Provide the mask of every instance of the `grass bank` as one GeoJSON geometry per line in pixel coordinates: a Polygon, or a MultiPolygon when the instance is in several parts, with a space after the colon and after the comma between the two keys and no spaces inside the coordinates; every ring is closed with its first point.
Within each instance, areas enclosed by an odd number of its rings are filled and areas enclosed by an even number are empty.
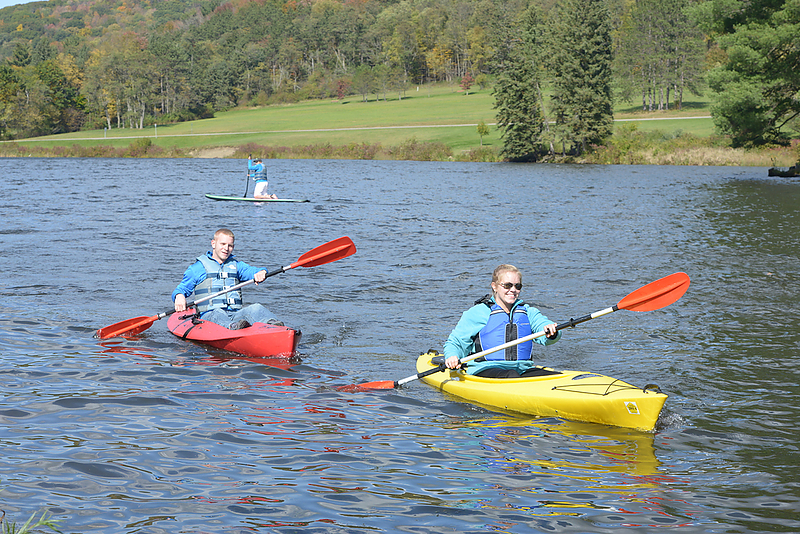
{"type": "MultiPolygon", "coordinates": [[[[494,100],[487,88],[464,94],[458,87],[440,85],[416,87],[402,95],[387,93],[385,101],[352,96],[342,100],[318,100],[252,109],[237,109],[219,113],[213,118],[169,125],[152,125],[142,129],[113,128],[108,130],[85,131],[0,143],[0,156],[195,157],[245,157],[249,154],[270,158],[378,159],[498,161],[502,140],[495,124],[494,100]],[[476,128],[481,121],[489,126],[489,134],[481,137],[476,128]]],[[[730,149],[726,140],[715,136],[708,101],[701,100],[684,103],[683,109],[664,112],[644,112],[629,103],[621,103],[615,110],[615,134],[606,146],[579,161],[589,163],[616,163],[790,166],[798,160],[797,149],[779,149],[748,151],[730,149]]]]}

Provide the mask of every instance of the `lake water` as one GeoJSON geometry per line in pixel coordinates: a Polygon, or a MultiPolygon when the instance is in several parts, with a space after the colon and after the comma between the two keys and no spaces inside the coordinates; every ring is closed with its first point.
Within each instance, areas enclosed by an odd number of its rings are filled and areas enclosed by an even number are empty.
{"type": "Polygon", "coordinates": [[[47,509],[67,533],[428,532],[800,532],[800,496],[797,427],[800,422],[800,231],[800,180],[768,178],[765,168],[531,165],[361,161],[267,161],[271,191],[285,198],[309,198],[309,204],[255,204],[209,201],[203,194],[241,195],[245,189],[246,162],[230,160],[26,159],[1,159],[0,242],[7,272],[0,280],[0,508],[18,524],[47,509]],[[345,394],[338,386],[411,376],[418,353],[441,346],[463,310],[488,291],[490,273],[498,263],[513,263],[523,271],[523,297],[558,322],[606,308],[645,284],[676,271],[687,271],[693,283],[682,299],[661,310],[644,313],[622,311],[566,331],[561,342],[535,351],[537,362],[553,367],[600,372],[639,385],[655,383],[670,395],[655,433],[495,412],[449,397],[417,380],[397,390],[345,394]],[[213,231],[222,226],[235,230],[238,258],[272,269],[290,264],[307,250],[347,234],[359,249],[355,255],[327,265],[293,269],[245,290],[245,301],[265,303],[286,324],[303,330],[298,361],[286,366],[242,359],[176,339],[161,319],[137,339],[94,339],[95,330],[125,319],[169,310],[171,293],[189,262],[208,249],[213,231]]]}

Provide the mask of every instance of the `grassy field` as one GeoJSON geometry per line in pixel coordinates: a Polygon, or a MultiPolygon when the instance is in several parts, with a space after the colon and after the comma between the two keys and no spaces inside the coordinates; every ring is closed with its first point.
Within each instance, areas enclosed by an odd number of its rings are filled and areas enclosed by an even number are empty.
{"type": "MultiPolygon", "coordinates": [[[[342,100],[320,100],[250,109],[238,109],[217,113],[214,118],[175,124],[151,126],[141,129],[119,129],[84,131],[17,141],[17,145],[31,148],[111,146],[117,148],[127,147],[136,139],[147,138],[154,146],[191,155],[231,155],[234,149],[245,145],[269,147],[304,147],[312,145],[342,146],[361,143],[393,147],[415,140],[420,143],[442,143],[458,154],[483,147],[496,151],[503,145],[495,125],[494,99],[489,88],[465,94],[458,87],[441,85],[414,88],[399,98],[397,94],[387,94],[387,99],[376,101],[374,93],[366,103],[360,96],[351,96],[342,100]],[[491,132],[481,140],[476,125],[481,121],[488,125],[491,132]]],[[[686,102],[680,111],[656,112],[642,112],[640,106],[625,102],[619,104],[615,110],[615,127],[635,123],[638,132],[660,132],[666,139],[687,134],[702,138],[713,136],[714,130],[707,99],[686,102]]],[[[777,165],[789,165],[795,161],[782,161],[777,165]]]]}

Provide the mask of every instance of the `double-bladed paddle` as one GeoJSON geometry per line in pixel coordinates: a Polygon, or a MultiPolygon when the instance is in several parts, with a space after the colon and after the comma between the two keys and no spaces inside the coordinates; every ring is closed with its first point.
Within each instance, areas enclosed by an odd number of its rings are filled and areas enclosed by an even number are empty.
{"type": "MultiPolygon", "coordinates": [[[[567,321],[556,326],[557,331],[612,313],[621,309],[640,312],[656,310],[667,306],[678,300],[688,289],[691,280],[686,273],[678,272],[650,283],[629,294],[615,305],[585,316],[567,321]]],[[[439,372],[448,370],[443,361],[439,366],[397,381],[378,381],[355,385],[343,386],[337,389],[344,391],[354,391],[392,389],[417,379],[439,372]]],[[[544,336],[546,332],[542,331],[508,342],[461,359],[460,363],[471,361],[500,350],[544,336]]]]}
{"type": "MultiPolygon", "coordinates": [[[[356,253],[356,247],[350,238],[345,236],[319,246],[302,255],[298,260],[291,264],[280,268],[266,274],[267,278],[297,267],[312,267],[333,262],[356,253]]],[[[123,335],[134,335],[142,332],[151,326],[155,321],[172,314],[176,311],[172,309],[153,316],[143,316],[130,319],[99,329],[94,336],[102,339],[106,339],[123,335]]],[[[187,308],[191,307],[221,295],[241,288],[255,282],[251,280],[236,285],[232,287],[188,304],[187,308]]]]}

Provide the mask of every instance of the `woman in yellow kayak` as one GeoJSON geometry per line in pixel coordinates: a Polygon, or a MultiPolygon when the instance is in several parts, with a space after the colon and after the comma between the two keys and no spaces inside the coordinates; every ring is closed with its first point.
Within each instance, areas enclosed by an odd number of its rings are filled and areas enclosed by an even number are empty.
{"type": "Polygon", "coordinates": [[[543,345],[555,343],[561,336],[561,332],[556,330],[557,323],[552,322],[537,309],[524,303],[519,297],[522,287],[522,274],[514,265],[504,264],[494,269],[491,285],[492,293],[475,302],[474,306],[465,311],[444,345],[445,366],[452,369],[462,366],[460,359],[470,355],[534,333],[544,331],[545,336],[498,351],[467,363],[465,372],[479,376],[501,378],[512,378],[522,376],[535,367],[532,358],[533,341],[543,345]]]}

